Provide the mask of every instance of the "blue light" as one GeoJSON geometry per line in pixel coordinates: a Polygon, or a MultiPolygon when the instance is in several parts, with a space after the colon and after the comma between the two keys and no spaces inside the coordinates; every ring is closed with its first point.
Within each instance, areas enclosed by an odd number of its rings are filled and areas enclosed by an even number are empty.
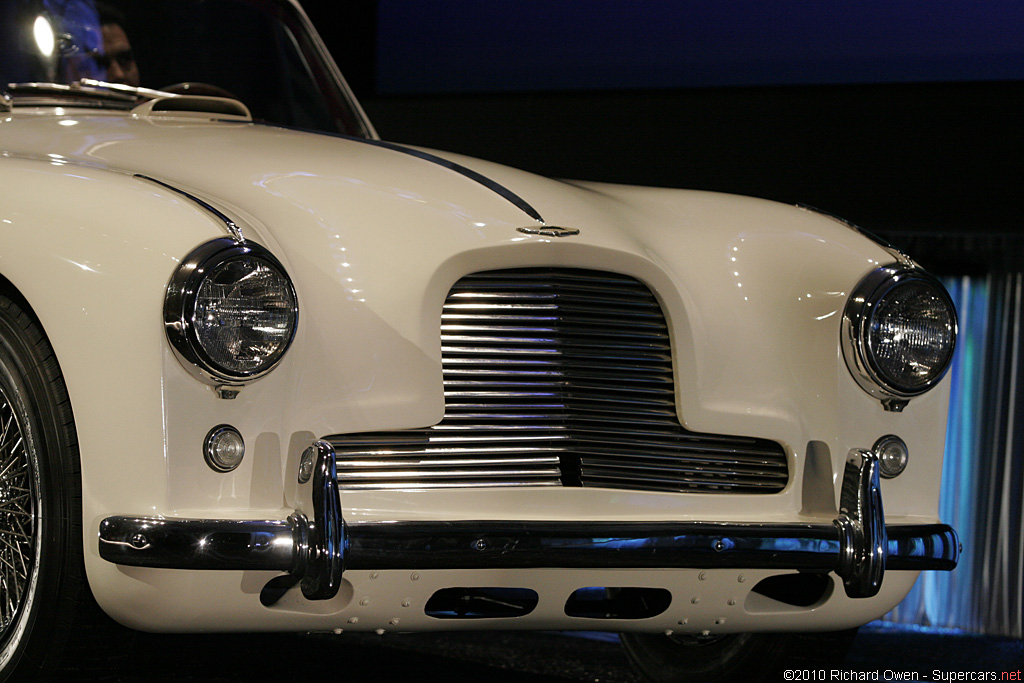
{"type": "Polygon", "coordinates": [[[958,309],[959,327],[958,348],[950,371],[951,395],[939,513],[940,518],[958,531],[964,548],[957,569],[952,572],[924,572],[907,598],[884,619],[887,623],[1020,638],[1021,631],[1019,557],[1021,519],[1011,511],[1020,502],[1020,427],[1014,428],[1013,405],[1021,400],[1019,330],[1024,311],[1020,274],[965,277],[943,280],[958,309]]]}

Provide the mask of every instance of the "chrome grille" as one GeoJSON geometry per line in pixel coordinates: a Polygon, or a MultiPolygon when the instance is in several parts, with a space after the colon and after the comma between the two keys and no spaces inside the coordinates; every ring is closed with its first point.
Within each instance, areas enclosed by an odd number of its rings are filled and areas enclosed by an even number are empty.
{"type": "Polygon", "coordinates": [[[441,335],[446,414],[439,424],[429,428],[325,437],[337,449],[339,481],[344,489],[564,485],[659,491],[778,492],[788,483],[787,457],[779,444],[762,439],[694,433],[683,429],[676,418],[669,333],[658,302],[644,284],[627,276],[576,269],[520,269],[478,273],[460,280],[451,290],[442,310],[441,335]]]}

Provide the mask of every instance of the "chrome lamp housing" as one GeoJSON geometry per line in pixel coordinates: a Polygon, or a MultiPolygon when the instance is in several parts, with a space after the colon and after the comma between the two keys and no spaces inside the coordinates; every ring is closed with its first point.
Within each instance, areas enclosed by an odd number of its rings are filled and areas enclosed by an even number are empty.
{"type": "Polygon", "coordinates": [[[254,243],[222,238],[202,244],[186,257],[173,274],[167,287],[164,306],[165,331],[172,348],[186,369],[199,379],[213,385],[237,386],[264,376],[277,366],[293,341],[298,321],[297,296],[292,282],[281,263],[268,250],[254,243]]]}
{"type": "Polygon", "coordinates": [[[901,411],[911,398],[921,395],[936,385],[947,372],[954,353],[957,331],[957,319],[954,304],[943,286],[936,278],[917,268],[894,264],[877,268],[862,279],[848,300],[842,324],[842,347],[845,360],[852,375],[864,390],[881,401],[886,410],[901,411]]]}

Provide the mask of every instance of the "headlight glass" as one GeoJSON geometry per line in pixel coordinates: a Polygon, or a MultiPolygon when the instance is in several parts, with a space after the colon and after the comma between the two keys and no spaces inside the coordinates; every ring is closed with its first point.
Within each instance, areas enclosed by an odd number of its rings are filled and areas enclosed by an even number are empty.
{"type": "Polygon", "coordinates": [[[268,251],[252,243],[240,244],[230,240],[216,240],[202,246],[186,258],[169,284],[165,310],[165,323],[172,346],[186,365],[203,379],[219,383],[239,382],[259,377],[268,372],[281,360],[291,343],[297,326],[297,299],[290,279],[282,266],[268,251]]]}
{"type": "Polygon", "coordinates": [[[244,375],[258,372],[273,364],[283,355],[291,340],[295,321],[295,300],[291,285],[284,273],[258,257],[244,256],[218,264],[202,281],[196,296],[194,319],[197,342],[213,363],[233,374],[244,375]]]}
{"type": "Polygon", "coordinates": [[[886,383],[905,393],[913,393],[925,389],[946,370],[951,359],[956,325],[954,312],[946,297],[927,282],[914,280],[902,285],[895,286],[881,298],[874,308],[867,332],[867,343],[870,350],[869,358],[880,376],[886,383]]]}
{"type": "Polygon", "coordinates": [[[944,287],[934,278],[920,270],[898,266],[877,269],[862,280],[849,300],[844,317],[843,346],[844,355],[851,372],[865,390],[882,399],[907,399],[925,392],[937,383],[948,369],[954,352],[957,324],[954,306],[944,287]]]}

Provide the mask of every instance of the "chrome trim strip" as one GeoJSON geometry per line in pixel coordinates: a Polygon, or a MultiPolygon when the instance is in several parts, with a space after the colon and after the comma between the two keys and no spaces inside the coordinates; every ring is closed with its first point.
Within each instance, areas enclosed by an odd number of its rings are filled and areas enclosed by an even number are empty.
{"type": "Polygon", "coordinates": [[[459,174],[481,185],[497,194],[515,206],[541,225],[545,224],[544,219],[534,207],[516,193],[490,178],[457,163],[428,152],[398,144],[377,139],[366,139],[342,134],[319,131],[309,131],[321,134],[342,138],[356,142],[386,149],[396,152],[406,154],[437,165],[459,174]]]}
{"type": "Polygon", "coordinates": [[[210,213],[224,223],[227,230],[234,240],[244,245],[246,241],[242,232],[238,225],[231,219],[223,213],[208,203],[189,193],[181,189],[167,183],[143,174],[135,173],[133,177],[151,182],[174,192],[185,197],[210,213]]]}
{"type": "Polygon", "coordinates": [[[808,204],[798,202],[794,206],[799,209],[815,213],[831,220],[869,239],[885,250],[903,266],[909,268],[917,267],[913,259],[886,239],[842,217],[808,204]]]}
{"type": "MultiPolygon", "coordinates": [[[[344,570],[371,569],[687,568],[720,569],[792,569],[812,571],[841,571],[849,552],[836,524],[806,524],[550,522],[484,521],[445,522],[381,522],[353,524],[345,526],[344,570]]],[[[100,555],[114,564],[155,568],[232,570],[253,569],[293,572],[303,564],[299,530],[291,518],[285,522],[247,522],[224,520],[163,520],[112,516],[100,526],[100,555]],[[145,546],[132,542],[136,538],[144,539],[145,546]]],[[[953,570],[959,559],[959,545],[955,531],[946,524],[885,526],[888,542],[879,547],[892,571],[953,570]]],[[[310,550],[308,562],[316,562],[318,554],[310,550]]],[[[871,597],[862,595],[854,591],[851,597],[871,597]]],[[[854,547],[852,555],[864,554],[854,547]]]]}
{"type": "Polygon", "coordinates": [[[91,78],[80,78],[76,83],[87,88],[96,88],[127,96],[134,102],[139,98],[157,98],[180,97],[181,95],[164,91],[142,87],[104,81],[91,78]]]}
{"type": "Polygon", "coordinates": [[[926,569],[952,571],[958,563],[961,547],[957,533],[949,525],[890,525],[885,527],[887,539],[886,556],[886,568],[894,571],[926,569]]]}
{"type": "Polygon", "coordinates": [[[118,565],[195,570],[266,570],[288,572],[276,586],[285,590],[300,579],[305,598],[316,601],[336,596],[345,569],[691,568],[786,569],[839,573],[851,598],[871,597],[877,593],[887,564],[890,570],[952,570],[958,562],[960,547],[955,531],[945,524],[885,526],[881,508],[877,456],[867,451],[852,451],[844,477],[842,514],[831,524],[772,524],[688,522],[473,521],[372,522],[347,525],[342,517],[333,447],[322,441],[315,443],[316,465],[312,487],[314,521],[297,512],[284,521],[201,520],[109,517],[99,525],[99,553],[102,558],[118,565]]]}
{"type": "Polygon", "coordinates": [[[89,107],[119,105],[129,108],[135,104],[136,97],[123,92],[115,92],[81,83],[69,84],[45,82],[6,83],[6,92],[9,97],[18,99],[18,105],[33,106],[51,106],[65,104],[89,107]]]}
{"type": "Polygon", "coordinates": [[[145,567],[163,567],[193,570],[270,570],[293,572],[303,565],[303,553],[297,550],[305,546],[303,523],[298,520],[273,521],[210,519],[165,519],[141,517],[108,517],[101,522],[99,533],[99,551],[102,558],[119,565],[145,567]]]}
{"type": "Polygon", "coordinates": [[[575,228],[568,228],[553,226],[544,226],[542,227],[522,227],[515,229],[520,233],[546,236],[553,237],[559,237],[574,236],[580,234],[580,230],[575,228]]]}
{"type": "MultiPolygon", "coordinates": [[[[458,521],[438,522],[365,523],[349,525],[349,569],[634,568],[753,568],[837,571],[845,550],[835,524],[678,523],[458,521]]],[[[947,525],[890,526],[895,540],[883,547],[898,570],[950,569],[956,564],[959,552],[955,532],[947,525]]]]}

